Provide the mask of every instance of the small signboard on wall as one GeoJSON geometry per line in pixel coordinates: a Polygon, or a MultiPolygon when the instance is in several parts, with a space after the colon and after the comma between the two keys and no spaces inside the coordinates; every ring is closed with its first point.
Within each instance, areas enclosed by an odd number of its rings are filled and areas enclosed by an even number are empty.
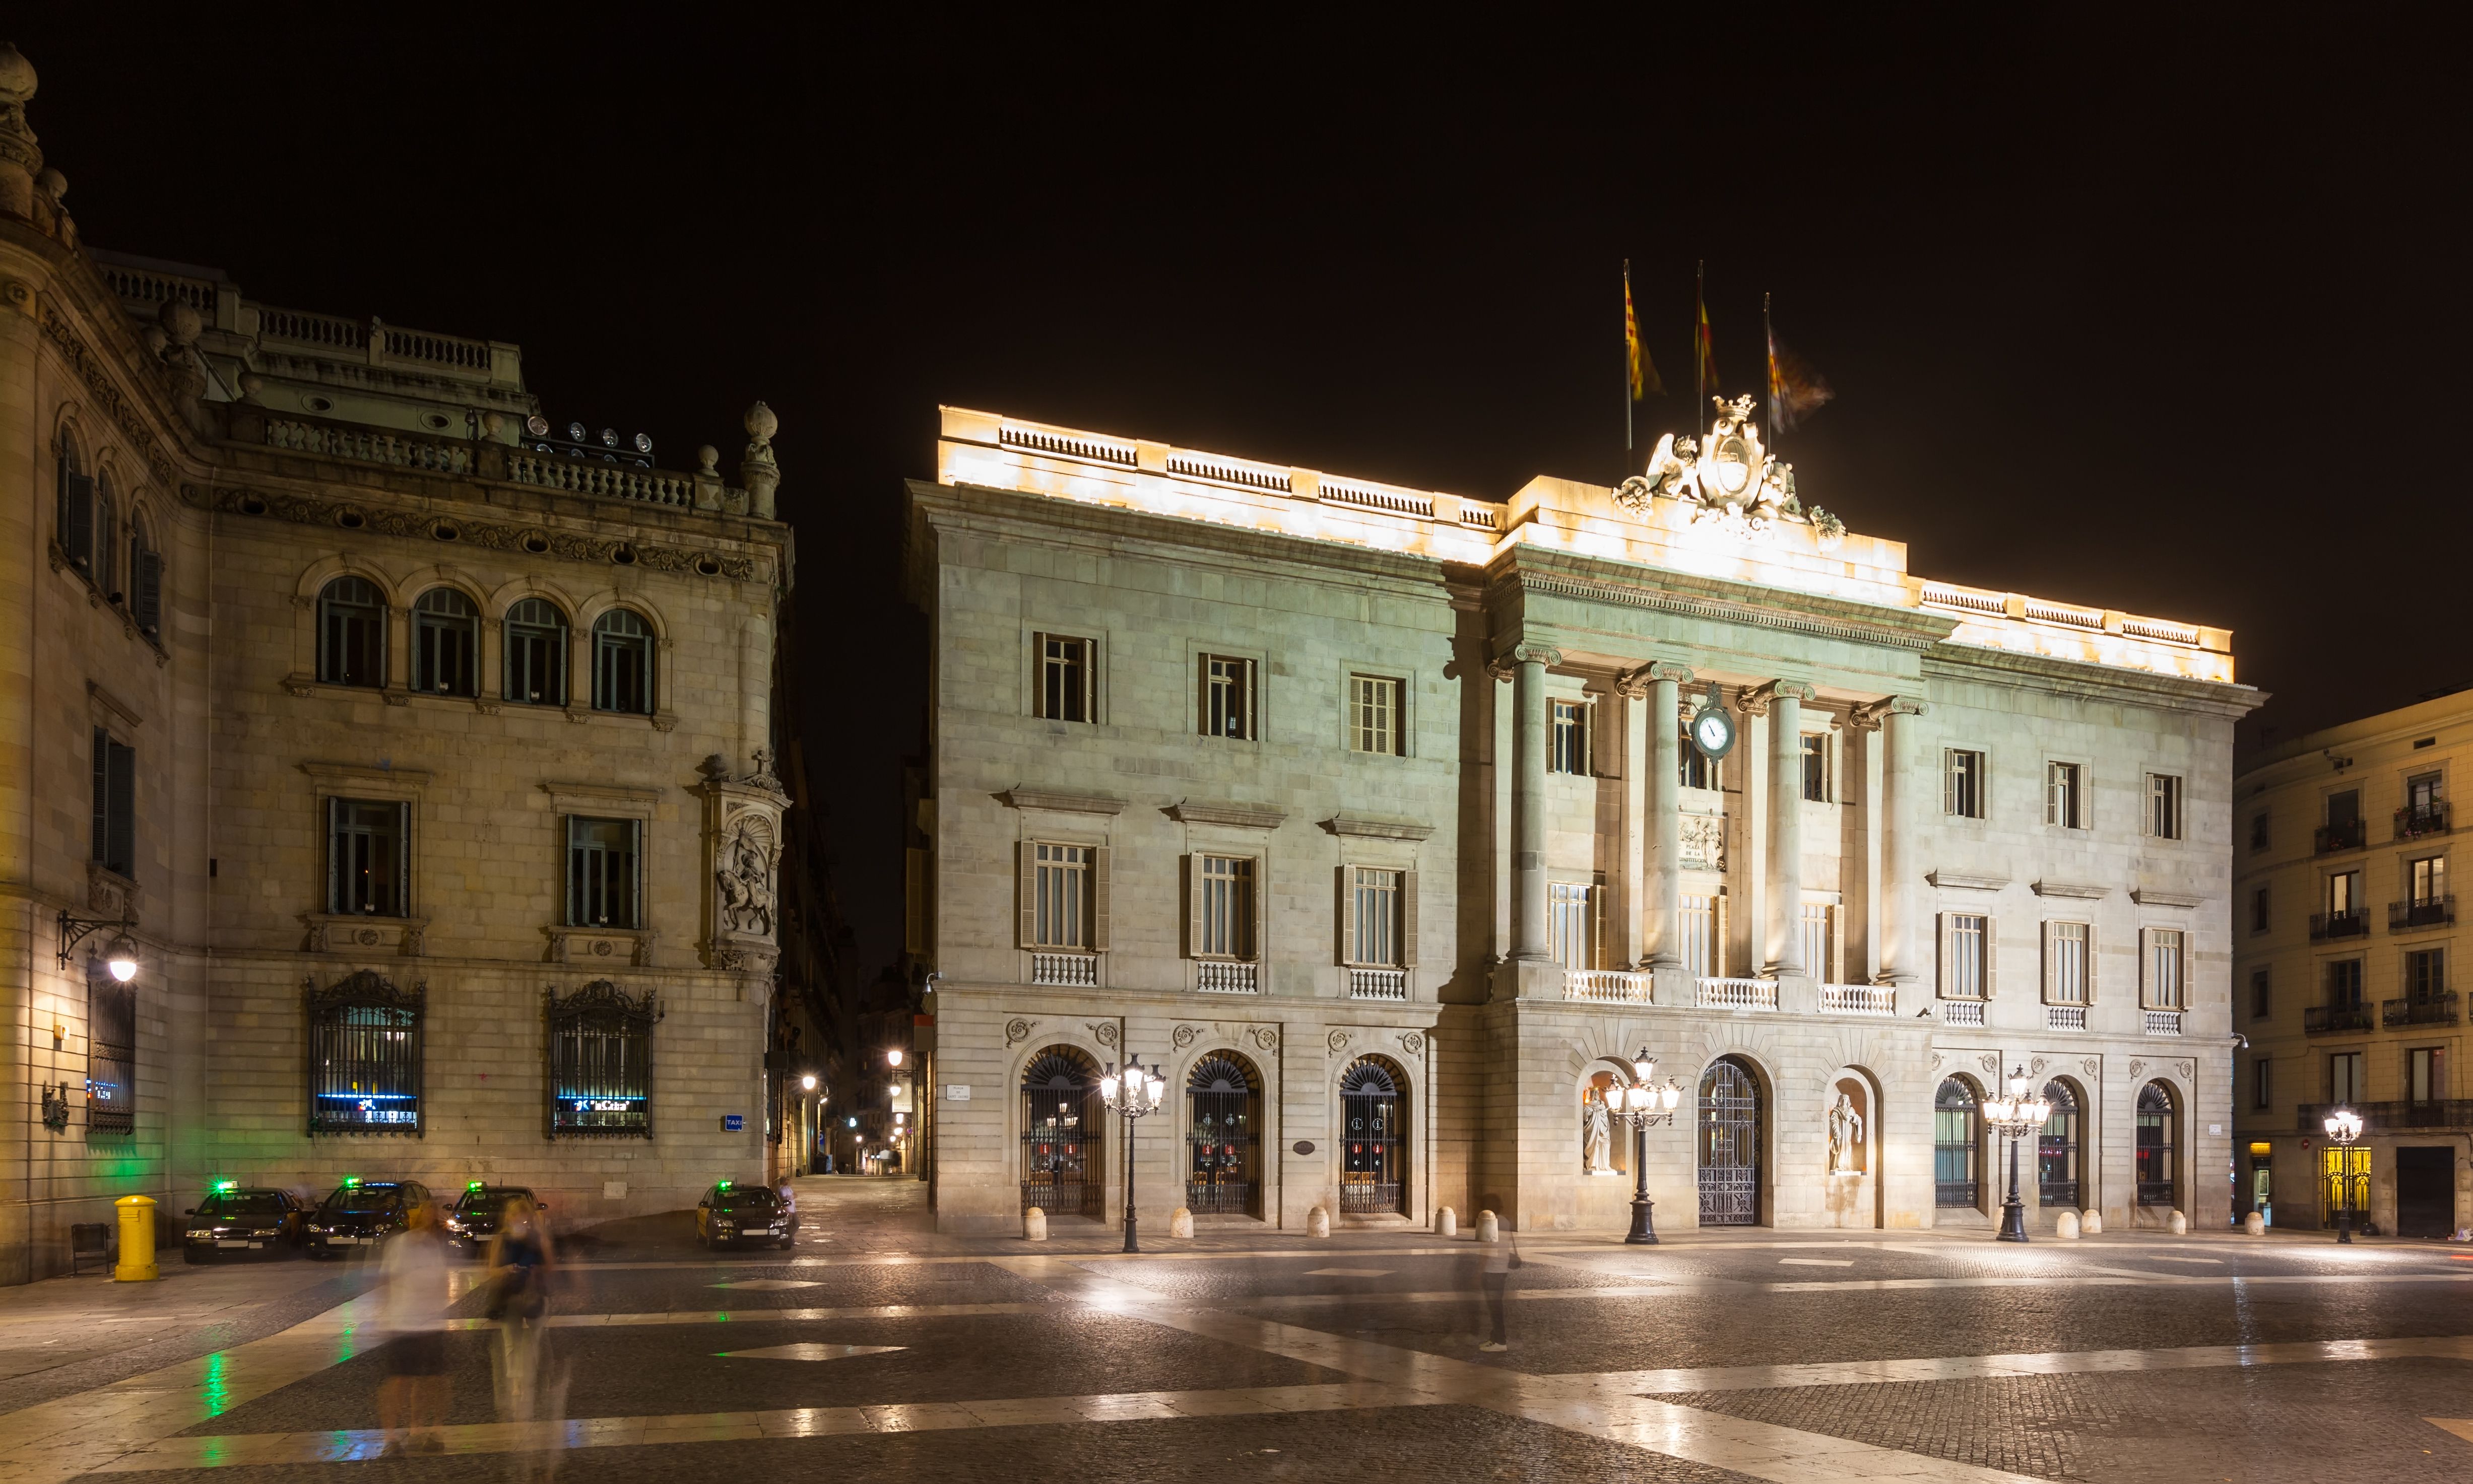
{"type": "Polygon", "coordinates": [[[970,1085],[946,1085],[945,1091],[946,1100],[958,1102],[970,1100],[972,1090],[970,1085]]]}
{"type": "Polygon", "coordinates": [[[743,1132],[745,1124],[744,1114],[723,1114],[721,1122],[723,1132],[732,1133],[743,1132]]]}

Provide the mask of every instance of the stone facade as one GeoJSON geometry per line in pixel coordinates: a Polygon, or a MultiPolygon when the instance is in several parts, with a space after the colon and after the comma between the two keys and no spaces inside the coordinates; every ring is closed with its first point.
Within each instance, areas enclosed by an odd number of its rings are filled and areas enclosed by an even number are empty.
{"type": "MultiPolygon", "coordinates": [[[[570,1221],[686,1206],[711,1178],[763,1171],[763,1049],[783,795],[771,774],[774,613],[790,576],[788,531],[773,519],[772,415],[757,404],[737,488],[705,449],[699,472],[661,471],[641,448],[552,435],[523,379],[517,347],[260,305],[217,272],[86,251],[24,123],[33,69],[0,49],[0,515],[17,560],[0,585],[0,848],[11,909],[0,922],[0,988],[10,1011],[0,1098],[14,1157],[0,1177],[0,1282],[64,1271],[71,1223],[108,1220],[117,1196],[155,1196],[167,1233],[208,1178],[325,1192],[344,1175],[531,1184],[570,1221]],[[546,1005],[590,988],[651,1011],[650,1137],[550,1137],[546,1005]],[[419,1010],[420,1057],[395,1132],[312,1133],[312,1005],[341,985],[419,1010]],[[635,854],[600,857],[634,888],[638,918],[571,920],[568,819],[613,820],[635,854]],[[555,613],[534,647],[565,694],[516,682],[511,615],[555,613]],[[127,1000],[88,984],[94,956],[126,924],[140,952],[127,1000]],[[381,841],[364,910],[348,910],[350,838],[381,841]],[[333,596],[361,592],[366,646],[344,663],[333,596]],[[396,823],[362,838],[341,831],[338,800],[396,823]],[[599,623],[623,609],[645,634],[604,645],[599,623]],[[428,604],[446,625],[422,640],[428,604]]],[[[401,1079],[359,1083],[373,1100],[406,1096],[401,1079]]]]}
{"type": "Polygon", "coordinates": [[[1669,439],[1645,476],[1612,490],[1541,477],[1501,504],[947,408],[936,481],[912,483],[908,584],[933,625],[928,845],[911,873],[922,958],[933,966],[936,1208],[947,1230],[1008,1230],[1042,1198],[1113,1220],[1124,1180],[1119,1122],[1069,1139],[1048,1121],[1070,1079],[1138,1055],[1169,1084],[1169,1107],[1136,1125],[1137,1201],[1300,1228],[1314,1206],[1349,1221],[1415,1224],[1485,1207],[1526,1230],[1616,1227],[1629,1217],[1633,1140],[1592,1110],[1643,1046],[1685,1090],[1679,1116],[1646,1132],[1647,1186],[1666,1222],[1912,1228],[1993,1219],[1997,1144],[1975,1113],[1935,1114],[1945,1086],[1979,1102],[2013,1066],[2070,1094],[2077,1118],[2054,1136],[2049,1203],[2028,1150],[2029,1220],[2081,1205],[2116,1223],[2222,1222],[2226,1081],[2231,725],[2258,697],[2234,682],[2225,632],[1910,578],[1903,550],[1803,505],[1739,404],[1720,404],[1706,445],[1669,439]],[[1684,731],[1713,708],[1739,735],[1713,764],[1684,731]],[[1251,1186],[1235,1197],[1194,1170],[1233,1149],[1251,1186]],[[1345,1088],[1370,1058],[1391,1090],[1380,1109],[1345,1088]],[[2137,1150],[2141,1092],[2169,1108],[2137,1150]],[[1230,1099],[1243,1100],[1243,1137],[1219,1139],[1230,1099]],[[1363,937],[1368,913],[1387,914],[1397,944],[1363,937]],[[1396,1150],[1366,1142],[1384,1116],[1396,1150]]]}
{"type": "Polygon", "coordinates": [[[2238,1057],[2234,1128],[2239,1208],[2263,1210],[2280,1227],[2336,1226],[2342,1186],[2323,1120],[2336,1106],[2351,1107],[2365,1122],[2353,1163],[2351,1221],[2402,1236],[2446,1236],[2473,1226],[2473,1099],[2465,1092],[2462,998],[2452,976],[2457,917],[2450,876],[2454,832],[2452,791],[2457,765],[2473,759],[2473,695],[2458,692],[2293,739],[2270,750],[2235,781],[2233,1023],[2249,1041],[2238,1057]]]}

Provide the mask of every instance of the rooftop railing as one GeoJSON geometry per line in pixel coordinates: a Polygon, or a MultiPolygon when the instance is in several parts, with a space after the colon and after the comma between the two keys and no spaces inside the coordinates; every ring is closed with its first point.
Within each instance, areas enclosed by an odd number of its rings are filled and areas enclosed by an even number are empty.
{"type": "Polygon", "coordinates": [[[1652,976],[1646,972],[1613,970],[1567,970],[1565,977],[1565,999],[1607,1003],[1647,1004],[1651,1002],[1652,976]]]}
{"type": "Polygon", "coordinates": [[[1819,1009],[1826,1014],[1882,1017],[1893,1017],[1896,1013],[1896,993],[1893,987],[1823,983],[1819,987],[1819,1009]]]}
{"type": "Polygon", "coordinates": [[[1696,1003],[1701,1007],[1774,1012],[1778,1009],[1778,984],[1773,980],[1734,977],[1702,977],[1696,980],[1696,1003]]]}

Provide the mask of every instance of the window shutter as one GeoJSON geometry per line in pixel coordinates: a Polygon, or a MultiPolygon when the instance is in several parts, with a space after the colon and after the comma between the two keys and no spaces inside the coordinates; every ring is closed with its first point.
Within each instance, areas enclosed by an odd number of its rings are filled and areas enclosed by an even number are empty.
{"type": "Polygon", "coordinates": [[[2046,1003],[2055,1002],[2058,986],[2055,959],[2055,924],[2048,921],[2040,923],[2041,954],[2042,996],[2046,1003]]]}
{"type": "Polygon", "coordinates": [[[1951,913],[1935,913],[1937,950],[1936,987],[1945,997],[1953,988],[1953,971],[1954,968],[1951,913]]]}
{"type": "Polygon", "coordinates": [[[1712,938],[1710,955],[1713,962],[1712,976],[1722,977],[1727,974],[1728,918],[1727,913],[1727,898],[1722,890],[1712,900],[1712,938]]]}
{"type": "Polygon", "coordinates": [[[108,732],[99,728],[92,730],[91,778],[90,857],[96,863],[106,862],[108,851],[109,814],[108,754],[110,745],[108,732]]]}
{"type": "Polygon", "coordinates": [[[1035,946],[1036,920],[1035,906],[1037,869],[1034,842],[1023,841],[1017,844],[1018,869],[1018,945],[1026,949],[1035,946]]]}
{"type": "Polygon", "coordinates": [[[396,874],[392,913],[397,916],[409,916],[411,912],[410,891],[411,877],[409,863],[410,840],[410,803],[396,803],[396,874]]]}
{"type": "Polygon", "coordinates": [[[1414,967],[1418,961],[1419,908],[1418,903],[1418,872],[1410,870],[1401,873],[1401,939],[1400,961],[1402,967],[1414,967]]]}
{"type": "Polygon", "coordinates": [[[1343,865],[1337,868],[1338,910],[1335,916],[1338,927],[1337,962],[1346,966],[1354,963],[1357,933],[1356,895],[1352,890],[1352,869],[1343,865]]]}
{"type": "Polygon", "coordinates": [[[1268,893],[1267,857],[1255,857],[1249,902],[1252,919],[1251,960],[1259,964],[1267,960],[1266,929],[1267,925],[1266,905],[1268,893]]]}
{"type": "Polygon", "coordinates": [[[160,627],[160,597],[161,557],[157,552],[146,551],[139,556],[136,577],[136,619],[142,629],[152,632],[160,627]]]}
{"type": "Polygon", "coordinates": [[[93,480],[90,475],[73,474],[68,477],[62,537],[66,552],[73,562],[90,570],[93,539],[93,480]]]}
{"type": "Polygon", "coordinates": [[[135,875],[133,748],[112,743],[108,747],[109,771],[108,783],[111,868],[133,879],[135,875]]]}
{"type": "Polygon", "coordinates": [[[2085,967],[2085,979],[2084,992],[2085,1003],[2092,1006],[2097,1000],[2099,951],[2097,926],[2091,922],[2086,927],[2085,967]]]}
{"type": "Polygon", "coordinates": [[[1996,919],[1987,913],[1983,918],[1982,942],[1983,946],[1982,986],[1983,997],[1988,1000],[1995,996],[1999,940],[1996,919]]]}
{"type": "Polygon", "coordinates": [[[2149,966],[2151,951],[2151,929],[2142,927],[2138,931],[2138,977],[2140,1004],[2143,1009],[2153,1005],[2153,978],[2149,966]]]}
{"type": "Polygon", "coordinates": [[[1188,957],[1196,956],[1202,948],[1204,902],[1203,891],[1204,874],[1202,856],[1188,852],[1181,858],[1185,880],[1185,928],[1184,954],[1188,957]]]}
{"type": "Polygon", "coordinates": [[[341,902],[342,856],[339,836],[340,801],[329,797],[325,802],[326,825],[325,850],[328,884],[325,911],[331,914],[339,911],[341,902]]]}
{"type": "Polygon", "coordinates": [[[1943,757],[1943,814],[1954,816],[1958,813],[1958,796],[1956,752],[1944,749],[1943,757]]]}
{"type": "Polygon", "coordinates": [[[1092,882],[1092,916],[1091,946],[1093,952],[1104,952],[1110,948],[1110,850],[1106,847],[1096,847],[1092,850],[1091,878],[1092,882]]]}

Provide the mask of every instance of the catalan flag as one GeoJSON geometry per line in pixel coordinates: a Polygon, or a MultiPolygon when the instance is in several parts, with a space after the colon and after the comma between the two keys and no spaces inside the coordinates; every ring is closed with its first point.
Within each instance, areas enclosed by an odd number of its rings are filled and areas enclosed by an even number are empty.
{"type": "Polygon", "coordinates": [[[1714,359],[1714,347],[1711,327],[1705,305],[1705,266],[1695,274],[1695,299],[1696,318],[1695,340],[1695,381],[1698,387],[1698,395],[1703,397],[1720,391],[1720,384],[1714,359]]]}
{"type": "Polygon", "coordinates": [[[1767,338],[1769,416],[1772,432],[1791,429],[1802,419],[1835,397],[1834,391],[1813,368],[1790,350],[1781,346],[1768,320],[1767,295],[1764,297],[1765,330],[1767,338]]]}
{"type": "Polygon", "coordinates": [[[1653,362],[1644,348],[1628,280],[1628,264],[1626,259],[1623,271],[1623,316],[1626,346],[1629,395],[1631,400],[1638,401],[1650,392],[1663,395],[1665,391],[1653,362]]]}

